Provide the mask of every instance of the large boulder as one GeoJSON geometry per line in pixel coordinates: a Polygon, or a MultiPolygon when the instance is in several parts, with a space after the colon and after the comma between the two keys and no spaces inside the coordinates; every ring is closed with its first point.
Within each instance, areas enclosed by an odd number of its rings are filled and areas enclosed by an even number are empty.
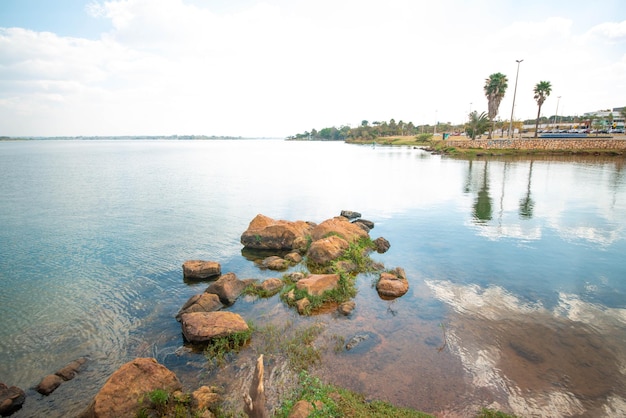
{"type": "Polygon", "coordinates": [[[194,280],[202,280],[221,275],[221,267],[220,263],[212,261],[194,260],[187,260],[182,264],[183,271],[183,275],[185,279],[194,280]]]}
{"type": "Polygon", "coordinates": [[[198,312],[186,313],[181,316],[182,331],[187,341],[194,343],[204,343],[209,341],[214,338],[230,336],[235,333],[249,331],[248,325],[240,315],[232,312],[222,311],[214,312],[198,312]]]}
{"type": "Polygon", "coordinates": [[[339,216],[329,219],[328,219],[317,225],[312,229],[311,234],[313,241],[315,241],[334,235],[338,235],[350,243],[358,241],[361,238],[367,238],[369,234],[357,225],[349,221],[346,217],[339,216]]]}
{"type": "Polygon", "coordinates": [[[248,285],[255,281],[251,279],[245,280],[239,280],[234,273],[228,273],[221,276],[213,283],[206,288],[205,293],[209,293],[216,294],[224,305],[232,305],[248,285]]]}
{"type": "Polygon", "coordinates": [[[180,321],[181,316],[185,313],[196,312],[208,312],[220,310],[223,306],[220,300],[218,295],[212,293],[208,293],[204,292],[206,293],[197,294],[188,299],[188,301],[183,305],[179,311],[176,316],[176,320],[180,321]]]}
{"type": "Polygon", "coordinates": [[[314,264],[322,266],[326,265],[332,261],[342,256],[349,247],[350,245],[346,240],[336,235],[332,235],[328,237],[315,240],[317,241],[312,242],[307,253],[308,262],[314,264]]]}
{"type": "Polygon", "coordinates": [[[21,389],[15,386],[8,387],[5,383],[0,383],[0,416],[7,416],[12,414],[21,408],[25,400],[25,392],[21,389]]]}
{"type": "Polygon", "coordinates": [[[303,221],[297,221],[275,220],[259,213],[250,223],[247,230],[242,235],[240,241],[245,247],[256,249],[287,250],[295,249],[298,250],[305,250],[307,242],[306,237],[311,233],[312,225],[303,221]]]}
{"type": "Polygon", "coordinates": [[[338,274],[313,274],[297,282],[295,287],[299,290],[305,290],[309,295],[316,296],[321,296],[324,292],[337,289],[340,277],[338,274]]]}
{"type": "Polygon", "coordinates": [[[399,297],[405,294],[408,290],[409,284],[404,271],[402,268],[399,267],[390,272],[385,272],[381,273],[376,288],[380,296],[386,299],[391,299],[399,297]]]}
{"type": "Polygon", "coordinates": [[[175,374],[152,358],[137,358],[125,364],[112,374],[81,417],[91,417],[96,418],[109,417],[113,418],[138,416],[141,408],[139,401],[146,393],[157,389],[161,389],[171,393],[178,390],[182,390],[182,386],[175,374]]]}

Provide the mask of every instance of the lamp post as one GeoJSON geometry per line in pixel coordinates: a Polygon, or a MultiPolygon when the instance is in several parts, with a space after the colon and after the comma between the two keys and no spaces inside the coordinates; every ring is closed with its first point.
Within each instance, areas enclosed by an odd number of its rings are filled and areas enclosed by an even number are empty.
{"type": "Polygon", "coordinates": [[[557,102],[556,113],[554,117],[554,121],[553,122],[554,128],[556,128],[556,120],[558,113],[558,109],[561,96],[558,96],[557,98],[557,102]]]}
{"type": "Polygon", "coordinates": [[[510,121],[509,130],[509,138],[513,137],[512,136],[512,127],[514,112],[515,101],[516,95],[518,77],[519,73],[519,68],[522,61],[523,63],[523,59],[521,60],[516,60],[517,64],[517,69],[515,85],[514,91],[513,102],[510,121]]]}

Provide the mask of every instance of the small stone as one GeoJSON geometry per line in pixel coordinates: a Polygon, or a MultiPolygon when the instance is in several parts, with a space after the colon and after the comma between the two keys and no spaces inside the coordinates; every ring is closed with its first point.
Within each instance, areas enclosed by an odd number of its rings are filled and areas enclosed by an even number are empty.
{"type": "Polygon", "coordinates": [[[286,254],[284,258],[288,261],[293,264],[297,264],[301,262],[302,260],[302,256],[297,252],[291,252],[287,254],[286,254]]]}
{"type": "Polygon", "coordinates": [[[356,305],[354,301],[348,301],[339,305],[338,310],[339,313],[345,316],[346,316],[350,315],[355,308],[356,305]]]}
{"type": "Polygon", "coordinates": [[[353,211],[347,210],[342,210],[340,214],[342,216],[350,220],[354,219],[359,218],[362,216],[361,213],[353,211]]]}
{"type": "Polygon", "coordinates": [[[25,392],[21,389],[15,386],[8,387],[5,383],[0,383],[0,416],[7,416],[12,414],[21,408],[25,400],[25,392]]]}
{"type": "Polygon", "coordinates": [[[198,410],[207,410],[214,404],[220,402],[221,399],[219,394],[215,393],[212,388],[206,386],[202,386],[192,393],[194,405],[198,410]]]}
{"type": "Polygon", "coordinates": [[[271,270],[280,271],[287,269],[289,266],[289,261],[277,256],[271,256],[266,258],[262,262],[262,266],[271,270]]]}
{"type": "Polygon", "coordinates": [[[296,306],[299,313],[299,314],[304,315],[307,313],[307,309],[310,305],[310,302],[308,298],[302,298],[296,302],[296,306]]]}
{"type": "Polygon", "coordinates": [[[382,237],[380,237],[373,240],[374,247],[375,245],[375,250],[380,254],[384,253],[388,251],[390,247],[390,245],[389,241],[382,237]]]}
{"type": "Polygon", "coordinates": [[[36,386],[36,391],[43,395],[48,395],[58,388],[63,382],[63,378],[55,374],[51,374],[43,378],[41,382],[36,386]]]}
{"type": "Polygon", "coordinates": [[[257,286],[263,291],[269,295],[273,295],[280,291],[283,288],[284,284],[282,280],[277,278],[270,278],[263,281],[264,282],[257,286]]]}

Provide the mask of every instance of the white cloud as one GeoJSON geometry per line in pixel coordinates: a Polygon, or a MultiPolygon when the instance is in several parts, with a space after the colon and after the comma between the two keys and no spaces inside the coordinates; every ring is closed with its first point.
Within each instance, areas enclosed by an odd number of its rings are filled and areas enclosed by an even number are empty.
{"type": "MultiPolygon", "coordinates": [[[[624,23],[599,23],[582,36],[572,32],[579,24],[573,17],[551,17],[517,22],[488,15],[489,1],[470,8],[454,1],[432,4],[400,0],[384,3],[372,1],[242,1],[219,9],[209,3],[178,0],[115,0],[90,3],[88,13],[111,21],[113,29],[96,40],[70,38],[18,28],[0,29],[1,123],[8,135],[188,133],[285,136],[313,128],[388,119],[428,123],[439,121],[462,122],[472,105],[473,110],[487,109],[481,85],[492,72],[504,72],[509,78],[510,91],[500,106],[502,119],[509,118],[517,59],[522,59],[515,116],[532,119],[536,110],[531,87],[540,80],[550,80],[566,112],[577,113],[619,105],[626,92],[623,58],[609,48],[621,39],[624,23]],[[63,131],[51,132],[45,124],[31,122],[49,119],[45,104],[53,103],[63,131]],[[610,40],[607,47],[599,48],[588,41],[592,36],[610,40]],[[31,107],[30,118],[23,112],[31,107]]],[[[550,97],[543,112],[553,112],[550,97]]]]}

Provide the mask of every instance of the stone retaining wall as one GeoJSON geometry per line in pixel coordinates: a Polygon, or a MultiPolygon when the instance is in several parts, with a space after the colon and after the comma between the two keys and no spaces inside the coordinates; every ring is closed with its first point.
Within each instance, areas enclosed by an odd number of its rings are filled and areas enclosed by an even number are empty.
{"type": "Polygon", "coordinates": [[[626,150],[626,140],[622,139],[581,138],[574,138],[570,139],[564,138],[541,138],[537,139],[529,138],[523,138],[521,139],[490,139],[468,140],[447,140],[446,143],[449,147],[464,148],[497,149],[527,149],[550,150],[571,150],[594,149],[626,150]]]}

